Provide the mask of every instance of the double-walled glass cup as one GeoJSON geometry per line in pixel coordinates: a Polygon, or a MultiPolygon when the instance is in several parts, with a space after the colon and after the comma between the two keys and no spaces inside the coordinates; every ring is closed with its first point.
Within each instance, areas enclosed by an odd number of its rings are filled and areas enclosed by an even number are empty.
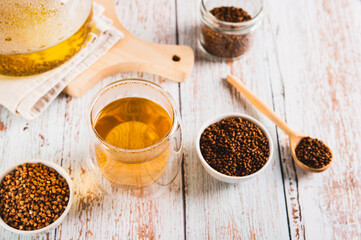
{"type": "MultiPolygon", "coordinates": [[[[89,121],[91,131],[90,152],[90,163],[101,188],[107,193],[114,197],[124,194],[145,198],[158,196],[161,193],[174,181],[181,167],[182,159],[182,133],[180,116],[174,101],[168,92],[158,85],[149,81],[138,79],[126,79],[112,83],[101,90],[94,98],[91,103],[89,121]],[[149,100],[161,106],[169,116],[171,124],[170,130],[159,141],[152,145],[141,149],[123,149],[113,145],[106,141],[99,133],[96,128],[97,120],[99,120],[104,108],[115,101],[130,98],[140,98],[149,100]]],[[[132,116],[133,107],[126,107],[129,116],[132,116]]]]}

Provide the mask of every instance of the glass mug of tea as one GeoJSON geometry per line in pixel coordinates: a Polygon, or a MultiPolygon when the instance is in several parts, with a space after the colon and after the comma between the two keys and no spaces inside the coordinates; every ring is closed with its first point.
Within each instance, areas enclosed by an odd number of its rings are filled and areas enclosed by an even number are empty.
{"type": "Polygon", "coordinates": [[[126,192],[133,196],[144,197],[155,197],[164,191],[175,179],[181,167],[182,159],[182,132],[179,113],[170,94],[159,85],[145,80],[137,79],[125,79],[113,83],[107,86],[98,93],[91,102],[89,123],[91,128],[90,163],[101,186],[106,192],[114,196],[126,192]]]}
{"type": "Polygon", "coordinates": [[[27,76],[42,73],[58,66],[68,60],[78,52],[87,40],[88,34],[91,30],[92,10],[92,0],[0,0],[0,74],[11,76],[27,76]]]}

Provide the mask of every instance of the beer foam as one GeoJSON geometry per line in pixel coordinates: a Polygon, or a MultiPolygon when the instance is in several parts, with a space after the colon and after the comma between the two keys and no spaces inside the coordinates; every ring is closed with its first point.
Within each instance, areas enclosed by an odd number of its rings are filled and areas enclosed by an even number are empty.
{"type": "Polygon", "coordinates": [[[53,46],[71,37],[85,22],[89,16],[92,6],[92,0],[71,0],[67,1],[57,0],[0,0],[0,54],[24,54],[39,51],[53,46]]]}

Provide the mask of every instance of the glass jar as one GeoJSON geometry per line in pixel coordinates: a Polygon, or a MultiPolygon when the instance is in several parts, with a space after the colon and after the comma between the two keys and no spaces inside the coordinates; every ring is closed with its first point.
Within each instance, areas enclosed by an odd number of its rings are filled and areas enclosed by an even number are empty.
{"type": "Polygon", "coordinates": [[[212,57],[222,60],[233,60],[238,59],[248,52],[254,41],[256,35],[256,31],[263,19],[263,0],[245,0],[241,1],[231,0],[220,1],[216,0],[202,0],[200,8],[201,14],[201,21],[202,19],[199,41],[200,48],[206,53],[212,57]],[[240,8],[246,11],[251,16],[251,20],[240,22],[228,22],[217,19],[211,12],[211,10],[220,7],[231,7],[240,8]]]}
{"type": "Polygon", "coordinates": [[[95,96],[91,103],[89,121],[91,131],[90,156],[90,165],[100,186],[111,197],[130,196],[135,196],[139,198],[155,197],[167,189],[176,177],[181,167],[182,159],[182,133],[180,116],[173,99],[167,91],[157,84],[142,79],[124,79],[108,85],[95,96]],[[148,130],[153,135],[165,125],[169,125],[168,131],[163,131],[152,145],[134,149],[116,146],[115,139],[119,142],[125,139],[133,144],[139,141],[136,137],[143,136],[145,140],[149,135],[141,135],[148,130]],[[152,113],[158,113],[154,104],[152,109],[136,103],[120,105],[111,105],[122,100],[131,101],[128,99],[143,99],[150,100],[163,110],[167,116],[168,122],[164,122],[160,116],[152,113]],[[142,128],[132,127],[128,128],[132,123],[142,128]],[[117,137],[113,137],[117,130],[117,137]],[[145,114],[140,117],[139,113],[145,114]],[[107,109],[111,109],[109,113],[107,109]]]}
{"type": "Polygon", "coordinates": [[[56,67],[68,60],[79,51],[84,44],[91,29],[92,9],[92,0],[0,0],[0,74],[12,76],[25,76],[37,74],[47,71],[56,67]]]}

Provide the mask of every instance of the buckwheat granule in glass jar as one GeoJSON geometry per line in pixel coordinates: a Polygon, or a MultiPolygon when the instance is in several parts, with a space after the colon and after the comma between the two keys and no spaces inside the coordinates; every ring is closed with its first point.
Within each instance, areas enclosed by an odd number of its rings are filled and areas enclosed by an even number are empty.
{"type": "Polygon", "coordinates": [[[263,17],[263,0],[247,0],[243,1],[227,0],[223,1],[211,0],[202,0],[200,8],[202,21],[199,42],[200,48],[209,55],[216,59],[227,60],[233,60],[238,59],[248,52],[255,40],[257,29],[262,21],[263,17]]]}

